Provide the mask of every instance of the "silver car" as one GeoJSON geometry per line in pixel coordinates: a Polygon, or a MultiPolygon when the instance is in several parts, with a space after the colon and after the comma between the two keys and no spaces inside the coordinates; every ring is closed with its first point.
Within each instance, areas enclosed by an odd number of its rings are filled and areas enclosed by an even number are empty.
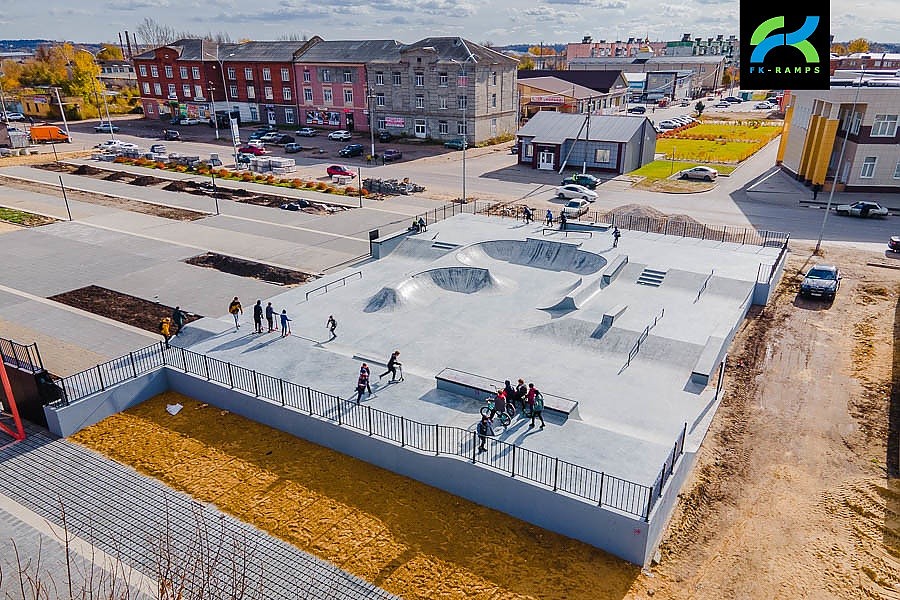
{"type": "Polygon", "coordinates": [[[702,166],[697,166],[692,168],[686,169],[679,172],[679,178],[684,179],[695,179],[707,181],[712,181],[716,179],[718,175],[718,171],[710,167],[702,166]]]}

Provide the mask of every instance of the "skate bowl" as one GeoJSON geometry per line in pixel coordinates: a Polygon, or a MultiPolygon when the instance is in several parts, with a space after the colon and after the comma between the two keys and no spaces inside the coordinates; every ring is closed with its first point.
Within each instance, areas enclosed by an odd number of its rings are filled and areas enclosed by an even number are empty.
{"type": "Polygon", "coordinates": [[[608,261],[601,254],[580,250],[580,244],[531,238],[524,240],[495,240],[476,243],[461,249],[456,255],[457,259],[464,264],[474,266],[488,264],[492,261],[501,261],[513,264],[560,272],[565,271],[581,275],[589,275],[597,272],[604,268],[608,261]]]}
{"type": "Polygon", "coordinates": [[[396,310],[404,305],[428,303],[443,291],[465,294],[502,292],[511,285],[496,278],[488,269],[468,266],[456,266],[431,269],[414,274],[395,287],[385,286],[369,299],[363,310],[367,313],[396,310]]]}

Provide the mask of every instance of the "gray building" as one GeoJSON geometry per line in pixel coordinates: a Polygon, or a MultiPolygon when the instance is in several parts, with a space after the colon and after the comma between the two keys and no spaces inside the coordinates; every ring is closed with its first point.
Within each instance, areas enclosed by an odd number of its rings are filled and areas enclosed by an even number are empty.
{"type": "Polygon", "coordinates": [[[691,84],[693,88],[691,96],[697,96],[716,89],[720,84],[726,68],[731,63],[726,55],[706,55],[704,56],[658,56],[574,58],[569,60],[569,69],[574,71],[583,70],[616,70],[628,73],[638,73],[691,71],[693,75],[691,84]]]}
{"type": "Polygon", "coordinates": [[[628,115],[596,116],[543,111],[536,114],[517,132],[518,162],[536,169],[549,170],[559,170],[563,164],[579,168],[584,167],[596,171],[619,174],[627,173],[653,161],[655,152],[656,133],[650,121],[645,117],[628,115]]]}

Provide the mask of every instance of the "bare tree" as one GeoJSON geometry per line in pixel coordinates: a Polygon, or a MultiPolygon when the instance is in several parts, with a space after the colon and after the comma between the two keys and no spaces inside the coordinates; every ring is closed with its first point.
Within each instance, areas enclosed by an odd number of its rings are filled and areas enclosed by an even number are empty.
{"type": "Polygon", "coordinates": [[[283,34],[276,38],[278,42],[279,41],[297,41],[304,42],[308,41],[308,35],[294,32],[290,33],[283,34]]]}
{"type": "Polygon", "coordinates": [[[136,33],[143,45],[154,48],[172,43],[178,39],[178,35],[173,27],[159,23],[149,17],[145,17],[143,21],[136,27],[136,33]]]}

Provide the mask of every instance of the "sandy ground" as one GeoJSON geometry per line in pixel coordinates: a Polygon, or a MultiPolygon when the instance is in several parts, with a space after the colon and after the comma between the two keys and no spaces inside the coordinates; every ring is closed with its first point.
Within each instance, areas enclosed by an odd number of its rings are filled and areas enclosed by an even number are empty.
{"type": "Polygon", "coordinates": [[[661,548],[661,562],[644,572],[598,550],[423,485],[183,397],[167,394],[79,433],[75,439],[231,513],[406,598],[563,598],[567,599],[682,598],[718,600],[734,598],[900,598],[900,482],[887,479],[888,468],[896,473],[898,458],[886,459],[891,398],[900,403],[895,387],[900,361],[893,353],[900,284],[900,270],[867,266],[867,261],[900,265],[899,261],[853,250],[828,249],[824,261],[835,261],[845,271],[841,289],[834,304],[796,299],[797,274],[811,263],[811,249],[795,246],[775,301],[745,324],[733,348],[725,395],[661,548]],[[186,409],[173,418],[163,411],[166,402],[182,402],[186,409]]]}

